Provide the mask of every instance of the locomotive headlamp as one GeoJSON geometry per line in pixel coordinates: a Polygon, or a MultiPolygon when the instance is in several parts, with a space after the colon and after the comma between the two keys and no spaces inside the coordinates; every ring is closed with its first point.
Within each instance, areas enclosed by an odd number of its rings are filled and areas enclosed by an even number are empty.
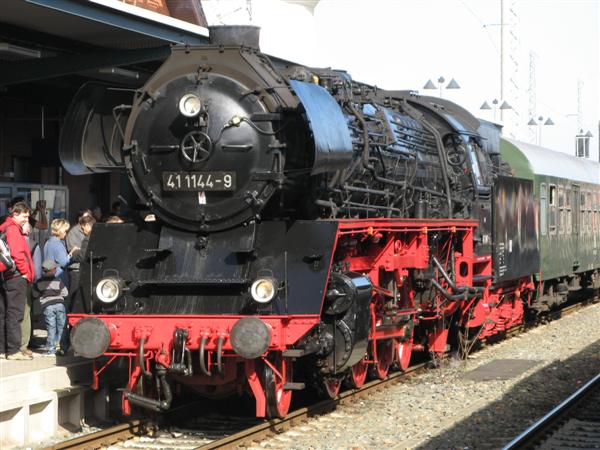
{"type": "Polygon", "coordinates": [[[252,297],[256,302],[261,303],[267,303],[273,299],[275,295],[276,291],[275,281],[270,278],[259,278],[252,284],[250,292],[252,297]]]}
{"type": "Polygon", "coordinates": [[[179,104],[179,110],[182,115],[189,118],[197,116],[200,112],[201,107],[201,103],[200,99],[197,95],[193,94],[186,94],[180,99],[179,104]]]}
{"type": "Polygon", "coordinates": [[[111,303],[118,299],[121,293],[121,286],[119,281],[114,278],[103,278],[96,286],[96,295],[99,300],[104,303],[111,303]]]}

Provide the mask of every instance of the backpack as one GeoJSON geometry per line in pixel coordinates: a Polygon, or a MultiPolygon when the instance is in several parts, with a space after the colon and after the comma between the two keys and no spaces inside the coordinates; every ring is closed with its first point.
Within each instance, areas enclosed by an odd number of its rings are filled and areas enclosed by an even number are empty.
{"type": "Polygon", "coordinates": [[[15,269],[15,264],[11,256],[9,247],[6,240],[6,233],[0,233],[0,273],[11,270],[15,269]]]}

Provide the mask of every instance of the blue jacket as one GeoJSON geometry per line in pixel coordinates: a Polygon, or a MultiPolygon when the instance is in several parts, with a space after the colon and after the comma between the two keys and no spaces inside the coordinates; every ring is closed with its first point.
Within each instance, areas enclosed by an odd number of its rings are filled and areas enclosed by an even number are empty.
{"type": "Polygon", "coordinates": [[[71,259],[68,255],[64,240],[60,240],[55,236],[51,236],[46,242],[44,246],[44,260],[51,259],[55,261],[58,265],[56,273],[56,278],[59,278],[68,288],[68,275],[65,268],[71,263],[71,259]]]}

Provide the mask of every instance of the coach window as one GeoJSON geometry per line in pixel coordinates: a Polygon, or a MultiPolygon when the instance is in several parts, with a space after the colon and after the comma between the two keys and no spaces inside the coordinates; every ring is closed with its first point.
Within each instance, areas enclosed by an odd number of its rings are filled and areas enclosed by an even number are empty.
{"type": "Polygon", "coordinates": [[[595,215],[596,207],[596,195],[593,191],[591,194],[591,228],[592,232],[596,232],[596,213],[595,215]]]}
{"type": "Polygon", "coordinates": [[[558,222],[559,229],[559,233],[563,235],[565,228],[565,221],[564,194],[564,190],[562,186],[559,186],[558,191],[558,216],[559,224],[558,222]]]}
{"type": "Polygon", "coordinates": [[[596,229],[596,219],[595,215],[596,207],[596,196],[594,192],[592,192],[591,195],[591,201],[590,210],[591,222],[590,227],[593,233],[596,229]]]}
{"type": "Polygon", "coordinates": [[[549,185],[549,230],[550,234],[556,234],[556,228],[557,230],[556,221],[556,214],[557,210],[556,205],[556,186],[552,185],[549,185]]]}
{"type": "Polygon", "coordinates": [[[541,234],[546,236],[547,232],[547,193],[546,184],[542,183],[540,186],[540,220],[541,234]]]}
{"type": "Polygon", "coordinates": [[[585,192],[582,196],[582,209],[583,223],[584,225],[581,230],[587,233],[589,228],[587,210],[587,195],[585,192]]]}
{"type": "Polygon", "coordinates": [[[587,228],[586,201],[586,195],[585,193],[581,193],[581,204],[580,202],[581,208],[581,213],[580,215],[581,219],[580,224],[581,222],[581,229],[580,227],[581,234],[585,234],[587,232],[587,228]]]}
{"type": "Polygon", "coordinates": [[[572,209],[571,200],[572,192],[570,188],[567,188],[566,191],[565,199],[566,221],[566,233],[571,235],[572,231],[572,209]]]}
{"type": "Polygon", "coordinates": [[[594,212],[592,213],[594,216],[594,231],[596,231],[600,230],[600,223],[598,220],[600,217],[600,197],[596,194],[592,196],[592,200],[594,201],[594,212]]]}
{"type": "Polygon", "coordinates": [[[595,229],[596,231],[600,231],[600,194],[596,194],[596,202],[595,221],[596,227],[595,229]]]}
{"type": "Polygon", "coordinates": [[[587,192],[586,198],[587,196],[587,204],[586,202],[588,221],[588,231],[592,232],[592,201],[591,194],[587,192]]]}
{"type": "Polygon", "coordinates": [[[595,197],[595,210],[594,215],[595,219],[594,226],[594,230],[597,232],[600,228],[600,194],[596,194],[595,197]]]}

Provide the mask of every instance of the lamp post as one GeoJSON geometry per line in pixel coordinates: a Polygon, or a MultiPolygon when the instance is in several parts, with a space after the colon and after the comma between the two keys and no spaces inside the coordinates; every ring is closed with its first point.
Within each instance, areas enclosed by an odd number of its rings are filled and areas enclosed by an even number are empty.
{"type": "MultiPolygon", "coordinates": [[[[442,76],[440,76],[437,81],[439,85],[439,97],[443,98],[442,92],[444,88],[445,78],[442,76]]],[[[445,87],[445,89],[460,89],[459,84],[452,78],[445,87]]],[[[422,89],[430,90],[434,89],[438,89],[438,86],[435,85],[431,79],[429,79],[422,89]]]]}
{"type": "Polygon", "coordinates": [[[492,110],[493,108],[493,114],[494,122],[496,119],[496,112],[498,109],[502,111],[507,110],[513,109],[508,102],[494,98],[491,102],[493,106],[491,107],[488,102],[489,101],[484,101],[484,102],[480,108],[482,110],[492,110]]]}
{"type": "Polygon", "coordinates": [[[527,124],[527,125],[532,126],[537,126],[538,128],[538,141],[537,143],[540,147],[542,144],[542,126],[549,126],[554,125],[554,123],[551,118],[547,117],[544,121],[544,116],[540,116],[536,119],[532,117],[527,124]]]}

